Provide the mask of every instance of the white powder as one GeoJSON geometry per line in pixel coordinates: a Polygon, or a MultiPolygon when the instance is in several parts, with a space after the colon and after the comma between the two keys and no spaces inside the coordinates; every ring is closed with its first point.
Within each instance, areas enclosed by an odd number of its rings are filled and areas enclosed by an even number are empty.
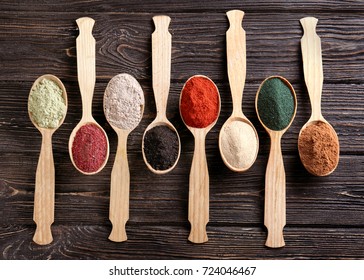
{"type": "Polygon", "coordinates": [[[104,112],[107,119],[112,125],[125,130],[132,130],[138,125],[142,117],[144,102],[144,96],[142,88],[136,79],[132,76],[128,74],[120,74],[113,77],[108,84],[104,94],[104,112]]]}
{"type": "Polygon", "coordinates": [[[242,121],[234,121],[223,127],[221,138],[221,143],[222,153],[228,163],[232,166],[237,169],[245,169],[250,167],[254,162],[258,147],[255,132],[252,127],[248,124],[242,121]]]}

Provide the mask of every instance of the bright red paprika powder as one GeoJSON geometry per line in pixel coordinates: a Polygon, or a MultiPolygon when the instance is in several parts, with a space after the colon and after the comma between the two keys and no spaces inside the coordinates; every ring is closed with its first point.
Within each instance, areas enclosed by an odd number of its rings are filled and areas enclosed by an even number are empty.
{"type": "Polygon", "coordinates": [[[104,133],[97,125],[93,124],[85,124],[77,131],[73,141],[72,148],[72,154],[73,160],[75,164],[81,171],[89,173],[98,171],[105,161],[107,155],[107,151],[108,147],[107,140],[104,133]]]}
{"type": "Polygon", "coordinates": [[[194,76],[186,82],[181,94],[180,107],[180,111],[183,119],[186,124],[191,127],[198,128],[203,128],[208,126],[216,120],[218,116],[220,105],[219,94],[216,86],[211,80],[206,77],[202,76],[194,76]]]}

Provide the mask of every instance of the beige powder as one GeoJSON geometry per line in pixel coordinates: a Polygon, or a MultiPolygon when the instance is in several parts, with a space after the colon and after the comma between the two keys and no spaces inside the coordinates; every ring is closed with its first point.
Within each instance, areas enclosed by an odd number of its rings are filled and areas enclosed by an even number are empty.
{"type": "Polygon", "coordinates": [[[144,102],[144,96],[143,91],[139,83],[133,76],[123,73],[125,74],[120,74],[113,77],[108,84],[104,94],[104,110],[106,118],[112,125],[125,130],[132,130],[138,125],[142,117],[144,102]]]}
{"type": "Polygon", "coordinates": [[[248,124],[244,122],[240,121],[234,121],[223,127],[221,138],[221,143],[222,153],[228,163],[233,167],[237,169],[245,169],[250,167],[254,162],[257,152],[258,147],[255,132],[252,127],[248,124]]]}

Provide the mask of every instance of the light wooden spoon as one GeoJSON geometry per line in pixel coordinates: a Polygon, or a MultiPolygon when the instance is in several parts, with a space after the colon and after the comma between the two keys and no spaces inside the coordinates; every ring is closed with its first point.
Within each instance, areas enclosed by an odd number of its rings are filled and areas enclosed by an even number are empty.
{"type": "Polygon", "coordinates": [[[242,27],[242,20],[244,16],[244,12],[239,10],[232,10],[226,13],[230,23],[230,27],[226,33],[227,47],[227,61],[229,82],[231,91],[233,107],[233,111],[231,115],[225,123],[220,131],[219,138],[219,147],[221,156],[226,166],[233,171],[238,172],[242,172],[248,170],[254,163],[258,154],[259,144],[259,140],[257,132],[253,125],[243,113],[242,110],[242,100],[246,74],[246,40],[245,31],[242,27]],[[223,135],[225,132],[225,128],[235,121],[239,121],[247,123],[254,131],[256,140],[256,143],[255,155],[249,166],[242,168],[238,168],[232,165],[226,158],[223,151],[222,144],[223,135]]]}
{"type": "MultiPolygon", "coordinates": [[[[36,172],[36,177],[34,199],[34,208],[33,219],[36,224],[36,230],[33,239],[34,242],[41,245],[45,245],[51,243],[53,239],[51,230],[51,226],[54,221],[55,182],[55,172],[52,147],[52,135],[64,121],[66,114],[61,119],[57,128],[43,128],[38,126],[34,121],[28,109],[28,111],[30,118],[34,126],[39,130],[42,135],[42,142],[40,154],[36,172]]],[[[55,76],[47,74],[40,77],[34,82],[30,92],[31,92],[36,85],[45,78],[53,81],[62,89],[63,95],[66,105],[66,113],[68,106],[66,89],[61,81],[55,76]]]]}
{"type": "Polygon", "coordinates": [[[270,136],[271,141],[269,157],[266,169],[265,180],[265,199],[264,220],[264,224],[268,230],[268,234],[265,246],[274,248],[283,247],[285,244],[283,234],[283,229],[286,223],[286,180],[283,159],[281,148],[281,138],[283,135],[291,125],[296,114],[297,106],[296,94],[291,84],[284,78],[280,76],[271,76],[264,80],[261,84],[257,92],[255,106],[258,117],[261,123],[270,136]],[[294,111],[291,119],[288,125],[284,129],[277,131],[268,128],[260,118],[258,108],[258,98],[261,88],[266,81],[273,78],[279,78],[285,83],[290,90],[294,99],[294,111]]]}
{"type": "MultiPolygon", "coordinates": [[[[321,99],[323,83],[323,68],[322,64],[321,41],[319,37],[316,33],[316,27],[318,20],[313,17],[305,17],[300,20],[302,26],[304,30],[304,34],[301,40],[301,46],[303,62],[303,66],[305,81],[309,96],[312,110],[311,117],[301,129],[299,134],[299,138],[303,130],[307,127],[318,122],[326,123],[335,136],[338,147],[339,147],[339,140],[334,129],[326,119],[322,116],[321,109],[321,99]]],[[[335,166],[325,174],[314,174],[309,168],[305,167],[311,174],[318,176],[326,176],[332,173],[337,167],[339,160],[339,152],[338,150],[335,166]]],[[[302,152],[299,149],[300,157],[302,152]]]]}
{"type": "Polygon", "coordinates": [[[153,19],[155,26],[155,30],[152,35],[152,81],[157,113],[156,117],[150,125],[145,130],[142,140],[142,152],[145,163],[152,172],[156,174],[164,174],[169,172],[176,166],[180,156],[181,149],[180,138],[178,132],[171,122],[166,118],[166,110],[170,86],[171,64],[171,35],[168,31],[168,27],[170,22],[170,17],[162,15],[158,16],[154,16],[153,19]],[[169,168],[165,170],[157,170],[152,167],[147,160],[144,149],[144,141],[147,131],[159,125],[164,125],[174,131],[178,139],[178,155],[174,164],[169,168]]]}
{"type": "Polygon", "coordinates": [[[182,113],[180,112],[183,121],[187,128],[190,130],[194,137],[195,141],[194,153],[191,168],[189,180],[189,194],[188,215],[188,219],[191,225],[191,231],[188,240],[194,243],[203,243],[208,241],[208,238],[206,230],[206,226],[209,220],[209,175],[206,157],[205,144],[206,135],[216,123],[220,113],[221,103],[219,91],[214,82],[207,77],[202,75],[196,75],[189,78],[184,85],[181,92],[179,106],[181,110],[181,101],[185,86],[189,81],[191,79],[195,77],[203,77],[211,81],[211,82],[216,88],[219,99],[219,107],[216,119],[209,125],[203,128],[197,128],[189,126],[185,123],[182,113]]]}
{"type": "Polygon", "coordinates": [[[95,47],[96,45],[94,37],[92,35],[92,29],[95,22],[92,18],[84,17],[76,20],[80,33],[76,40],[77,62],[78,81],[82,100],[82,117],[79,123],[73,130],[70,136],[69,143],[69,152],[71,160],[76,169],[82,173],[88,175],[96,174],[102,170],[106,164],[109,156],[109,143],[107,135],[103,129],[94,119],[92,115],[92,101],[96,79],[96,66],[95,47]],[[107,152],[104,163],[100,167],[99,169],[94,172],[86,172],[78,168],[73,159],[72,147],[74,139],[78,130],[86,124],[94,124],[104,133],[107,144],[107,152]]]}
{"type": "MultiPolygon", "coordinates": [[[[127,236],[125,226],[129,218],[129,201],[130,179],[130,175],[127,154],[127,139],[130,132],[134,130],[138,124],[128,129],[123,129],[113,125],[109,118],[109,116],[105,111],[105,115],[110,125],[118,135],[118,145],[114,163],[111,174],[110,196],[109,217],[112,224],[112,230],[109,236],[109,240],[116,242],[122,242],[127,240],[127,236]]],[[[144,99],[143,91],[138,82],[133,77],[128,74],[119,74],[129,76],[129,79],[133,79],[139,87],[138,92],[142,95],[143,101],[144,99]]],[[[144,111],[144,105],[140,107],[141,112],[140,116],[142,116],[144,111]]],[[[107,98],[104,94],[104,105],[107,98]]],[[[110,86],[112,80],[109,83],[110,86]]]]}

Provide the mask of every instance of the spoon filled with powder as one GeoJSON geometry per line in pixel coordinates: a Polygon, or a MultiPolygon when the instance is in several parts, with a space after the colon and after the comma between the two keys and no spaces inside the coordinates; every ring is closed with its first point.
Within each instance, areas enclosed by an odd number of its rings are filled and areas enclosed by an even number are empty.
{"type": "Polygon", "coordinates": [[[120,74],[113,77],[107,85],[104,95],[104,112],[107,120],[118,136],[118,145],[114,163],[111,175],[110,198],[110,203],[109,218],[112,224],[112,230],[109,239],[116,242],[121,242],[127,240],[125,225],[129,218],[129,200],[130,178],[129,168],[127,156],[127,139],[130,132],[137,127],[142,118],[144,107],[144,98],[143,91],[137,80],[129,74],[120,74]]]}
{"type": "Polygon", "coordinates": [[[33,219],[36,224],[36,230],[33,239],[35,243],[42,245],[51,243],[53,239],[51,230],[51,226],[54,221],[55,180],[55,171],[52,147],[52,135],[63,122],[65,118],[67,110],[67,94],[64,85],[57,77],[48,74],[40,77],[35,81],[30,91],[28,101],[28,110],[29,116],[32,122],[42,135],[42,144],[36,174],[34,198],[34,212],[33,219]]]}
{"type": "Polygon", "coordinates": [[[207,77],[202,75],[195,75],[187,80],[182,89],[180,97],[180,113],[183,121],[194,137],[195,141],[195,145],[189,180],[189,194],[188,219],[191,225],[191,230],[188,240],[194,243],[203,243],[208,241],[206,226],[209,220],[209,177],[205,147],[205,139],[207,134],[215,124],[220,113],[220,97],[218,89],[213,81],[207,77]]]}
{"type": "Polygon", "coordinates": [[[300,157],[303,164],[307,171],[316,176],[326,176],[332,173],[337,167],[339,160],[339,139],[334,129],[323,117],[321,111],[321,99],[323,83],[323,73],[321,49],[321,44],[320,39],[315,31],[318,20],[312,17],[307,17],[300,20],[304,31],[304,35],[301,40],[302,55],[303,61],[303,66],[306,85],[311,103],[312,111],[310,118],[300,131],[298,141],[298,148],[300,157]]]}
{"type": "Polygon", "coordinates": [[[77,170],[84,174],[89,175],[95,174],[101,171],[106,164],[109,154],[109,145],[108,138],[104,130],[95,120],[92,115],[92,101],[96,79],[96,60],[95,53],[96,43],[92,33],[92,29],[95,22],[92,18],[84,17],[76,20],[80,33],[76,40],[77,64],[78,81],[82,100],[82,117],[80,121],[71,133],[69,141],[69,152],[71,161],[77,170]]]}
{"type": "Polygon", "coordinates": [[[271,76],[264,80],[260,86],[257,92],[255,105],[259,120],[270,136],[271,141],[269,157],[266,169],[265,180],[265,197],[264,224],[268,230],[268,234],[266,242],[266,246],[275,248],[284,246],[283,229],[286,223],[286,180],[281,145],[281,139],[283,135],[288,129],[292,123],[296,113],[297,104],[295,92],[291,84],[285,78],[278,76],[271,76]]]}
{"type": "Polygon", "coordinates": [[[180,139],[177,131],[171,122],[167,119],[166,110],[170,85],[171,65],[171,35],[168,30],[170,19],[168,16],[161,15],[159,16],[154,16],[153,19],[155,26],[155,30],[152,35],[152,76],[153,88],[157,112],[156,118],[153,121],[146,129],[143,136],[142,145],[142,152],[145,163],[149,169],[156,174],[164,174],[170,172],[176,165],[180,156],[180,139]]]}
{"type": "Polygon", "coordinates": [[[234,171],[239,172],[245,171],[250,168],[255,161],[258,153],[259,142],[257,133],[252,123],[246,117],[243,113],[241,106],[246,74],[246,42],[245,31],[241,26],[242,20],[244,15],[244,11],[233,10],[226,13],[230,23],[230,29],[226,32],[227,48],[227,55],[228,73],[233,105],[233,110],[232,114],[222,127],[219,136],[219,147],[222,159],[227,167],[234,171]]]}

